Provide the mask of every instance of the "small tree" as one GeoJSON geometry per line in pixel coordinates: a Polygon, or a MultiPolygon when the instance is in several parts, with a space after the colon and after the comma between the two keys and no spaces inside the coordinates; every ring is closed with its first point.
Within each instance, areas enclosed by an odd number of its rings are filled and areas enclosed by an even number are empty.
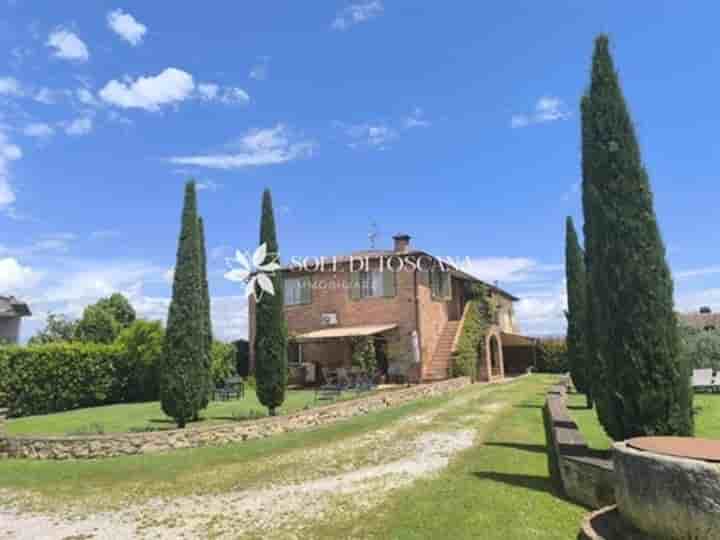
{"type": "Polygon", "coordinates": [[[153,401],[159,398],[159,374],[163,356],[163,348],[165,331],[159,321],[136,320],[121,332],[116,341],[134,361],[129,364],[131,371],[125,375],[127,382],[126,399],[130,401],[153,401]]]}
{"type": "Polygon", "coordinates": [[[184,207],[175,269],[171,304],[170,304],[164,345],[160,384],[161,403],[164,412],[175,420],[181,429],[189,421],[196,418],[206,398],[207,386],[207,349],[201,277],[198,231],[197,203],[195,183],[191,181],[186,184],[184,207]]]}
{"type": "Polygon", "coordinates": [[[97,306],[109,312],[114,318],[120,326],[122,328],[126,328],[136,320],[136,312],[126,297],[119,293],[113,293],[110,297],[101,299],[96,304],[97,306]]]}
{"type": "Polygon", "coordinates": [[[35,345],[59,342],[69,342],[75,340],[77,332],[77,321],[69,319],[65,316],[51,313],[49,313],[47,317],[45,328],[29,339],[29,345],[35,345]]]}
{"type": "Polygon", "coordinates": [[[584,254],[580,246],[571,216],[566,219],[566,275],[568,306],[566,314],[568,323],[567,334],[567,340],[568,358],[573,382],[577,390],[586,395],[587,405],[591,409],[593,404],[591,386],[592,377],[588,368],[585,352],[586,339],[585,335],[587,310],[586,301],[587,287],[585,269],[584,254]]]}
{"type": "Polygon", "coordinates": [[[366,374],[373,375],[377,369],[377,359],[374,341],[372,337],[364,336],[353,339],[352,344],[352,365],[361,368],[366,374]]]}
{"type": "MultiPolygon", "coordinates": [[[[274,290],[274,294],[264,293],[256,286],[259,299],[256,304],[256,333],[254,342],[256,363],[255,367],[256,391],[259,401],[268,409],[271,416],[276,415],[276,409],[284,402],[287,384],[287,330],[283,310],[283,284],[281,275],[277,273],[270,277],[274,290]]],[[[263,192],[260,237],[260,244],[266,246],[267,254],[262,264],[267,264],[277,260],[279,253],[271,194],[267,189],[263,192]]]]}
{"type": "Polygon", "coordinates": [[[585,214],[589,291],[592,362],[598,362],[599,376],[592,385],[599,419],[609,435],[615,440],[644,435],[689,435],[693,432],[690,368],[680,355],[677,324],[673,303],[673,284],[655,214],[648,176],[641,159],[640,150],[612,60],[607,36],[601,35],[595,42],[590,87],[582,102],[582,143],[583,205],[585,214]]]}
{"type": "Polygon", "coordinates": [[[117,337],[120,332],[121,327],[113,316],[111,312],[97,304],[85,308],[82,318],[78,321],[76,329],[76,337],[79,341],[91,343],[101,343],[108,344],[113,342],[117,337]]]}

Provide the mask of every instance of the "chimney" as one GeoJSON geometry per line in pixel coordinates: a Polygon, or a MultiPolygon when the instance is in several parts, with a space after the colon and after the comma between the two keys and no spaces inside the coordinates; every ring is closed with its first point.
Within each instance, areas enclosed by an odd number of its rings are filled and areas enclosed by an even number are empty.
{"type": "Polygon", "coordinates": [[[393,236],[394,244],[394,252],[404,254],[409,252],[410,241],[411,237],[406,234],[398,234],[393,236]]]}

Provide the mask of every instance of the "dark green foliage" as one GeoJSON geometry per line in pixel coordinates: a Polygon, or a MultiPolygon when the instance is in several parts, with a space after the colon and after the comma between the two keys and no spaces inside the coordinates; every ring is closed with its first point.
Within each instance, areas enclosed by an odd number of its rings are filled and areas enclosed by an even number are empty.
{"type": "Polygon", "coordinates": [[[122,348],[133,361],[126,363],[123,367],[127,373],[116,372],[116,377],[128,381],[123,401],[153,401],[159,399],[159,373],[162,357],[164,338],[165,332],[160,322],[154,321],[136,320],[120,333],[115,343],[122,348]]]}
{"type": "Polygon", "coordinates": [[[592,334],[588,340],[590,362],[596,364],[593,387],[599,419],[608,433],[615,441],[642,435],[689,435],[693,431],[689,371],[680,354],[676,319],[673,307],[673,284],[654,211],[648,176],[641,161],[640,150],[609,51],[608,37],[601,36],[596,40],[590,87],[582,102],[582,148],[583,200],[590,305],[588,324],[592,334]]]}
{"type": "Polygon", "coordinates": [[[77,329],[77,321],[73,321],[62,315],[49,313],[46,322],[46,327],[30,339],[28,344],[33,345],[60,342],[69,342],[75,340],[77,329]]]}
{"type": "Polygon", "coordinates": [[[160,394],[163,411],[175,420],[180,428],[197,416],[207,398],[207,348],[202,287],[201,257],[199,252],[197,200],[194,182],[188,182],[186,186],[183,213],[174,276],[172,299],[169,310],[164,346],[160,382],[160,394]]]}
{"type": "Polygon", "coordinates": [[[122,328],[126,328],[136,320],[136,312],[126,297],[119,293],[113,293],[110,297],[101,299],[96,304],[98,307],[107,311],[111,314],[120,326],[122,328]]]}
{"type": "Polygon", "coordinates": [[[474,283],[465,290],[468,306],[461,332],[453,358],[451,373],[452,377],[468,376],[475,380],[477,376],[478,361],[485,358],[485,341],[488,332],[496,317],[497,307],[486,286],[480,283],[474,283]]]}
{"type": "Polygon", "coordinates": [[[206,391],[205,398],[202,403],[201,409],[207,407],[214,391],[213,377],[211,373],[212,369],[212,357],[213,341],[210,297],[207,273],[207,259],[205,239],[204,224],[203,220],[200,216],[197,221],[199,249],[199,257],[202,300],[203,320],[203,329],[205,336],[205,343],[206,351],[205,358],[207,362],[204,373],[206,385],[206,391]]]}
{"type": "Polygon", "coordinates": [[[536,349],[536,371],[543,373],[567,373],[570,367],[569,365],[568,350],[566,340],[559,338],[545,338],[537,342],[536,349]]]}
{"type": "Polygon", "coordinates": [[[114,317],[111,311],[100,306],[98,303],[85,308],[82,318],[77,322],[75,338],[80,341],[87,343],[101,343],[108,344],[113,342],[117,337],[121,329],[121,327],[114,317]]]}
{"type": "MultiPolygon", "coordinates": [[[[256,391],[259,401],[268,408],[270,415],[274,415],[277,408],[284,402],[287,385],[287,330],[283,312],[283,285],[280,273],[275,272],[270,278],[274,289],[274,294],[262,293],[258,287],[258,300],[256,306],[255,371],[257,383],[256,391]]],[[[275,224],[272,202],[270,191],[266,189],[263,194],[260,234],[260,245],[265,244],[267,249],[267,255],[263,264],[267,264],[278,259],[279,252],[275,224]]]]}
{"type": "Polygon", "coordinates": [[[234,345],[236,349],[236,370],[237,374],[243,377],[247,377],[250,373],[249,366],[249,342],[246,340],[239,340],[234,342],[234,345]]]}
{"type": "Polygon", "coordinates": [[[0,394],[5,394],[10,417],[42,414],[104,404],[111,401],[114,394],[121,394],[122,381],[116,381],[115,374],[117,367],[128,362],[125,351],[119,346],[85,343],[53,343],[24,347],[9,347],[0,354],[0,394]]]}
{"type": "Polygon", "coordinates": [[[566,314],[568,323],[567,334],[567,345],[569,366],[574,386],[580,392],[586,395],[588,407],[592,408],[591,374],[587,362],[587,358],[585,354],[586,342],[585,336],[587,308],[586,301],[587,287],[584,254],[579,244],[578,237],[571,218],[568,216],[566,223],[566,275],[568,306],[568,310],[566,314]]]}

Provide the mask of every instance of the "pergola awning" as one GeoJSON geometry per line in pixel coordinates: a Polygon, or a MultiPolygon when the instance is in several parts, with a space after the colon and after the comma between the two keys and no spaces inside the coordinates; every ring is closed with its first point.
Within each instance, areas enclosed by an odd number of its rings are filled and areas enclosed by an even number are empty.
{"type": "Polygon", "coordinates": [[[363,337],[380,334],[387,331],[397,328],[398,324],[387,324],[383,325],[367,325],[343,327],[337,327],[327,328],[310,332],[296,336],[292,339],[297,342],[303,342],[356,337],[363,337]]]}
{"type": "Polygon", "coordinates": [[[501,332],[502,346],[521,346],[528,347],[536,345],[536,339],[531,337],[511,333],[501,332]]]}

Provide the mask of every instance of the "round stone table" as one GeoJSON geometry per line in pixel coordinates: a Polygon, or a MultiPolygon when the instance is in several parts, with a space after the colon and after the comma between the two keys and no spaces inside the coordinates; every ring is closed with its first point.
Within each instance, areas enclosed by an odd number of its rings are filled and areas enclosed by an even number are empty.
{"type": "Polygon", "coordinates": [[[615,444],[613,455],[616,483],[615,489],[617,508],[622,518],[641,531],[660,539],[681,539],[708,540],[720,538],[720,441],[707,439],[672,437],[642,437],[615,444]]]}

